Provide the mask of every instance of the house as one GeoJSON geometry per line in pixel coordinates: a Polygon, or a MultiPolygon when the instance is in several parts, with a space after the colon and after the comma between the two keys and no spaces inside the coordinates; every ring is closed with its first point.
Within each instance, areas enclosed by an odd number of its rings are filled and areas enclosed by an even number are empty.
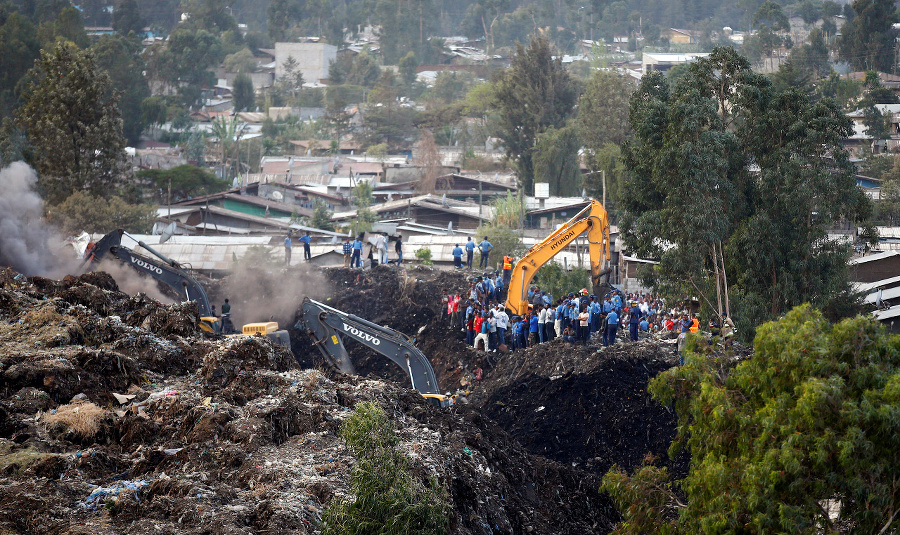
{"type": "Polygon", "coordinates": [[[309,139],[307,140],[292,140],[288,142],[300,153],[309,156],[328,156],[331,152],[331,140],[309,139]]]}
{"type": "Polygon", "coordinates": [[[557,225],[566,222],[580,212],[590,204],[590,200],[586,200],[579,198],[575,203],[558,205],[560,204],[553,203],[548,207],[539,208],[526,211],[525,218],[525,228],[555,229],[557,225]]]}
{"type": "Polygon", "coordinates": [[[900,275],[900,252],[896,251],[886,251],[852,259],[848,262],[850,274],[850,280],[862,283],[870,283],[887,279],[900,275]]]}
{"type": "MultiPolygon", "coordinates": [[[[504,184],[480,177],[465,176],[458,174],[448,174],[437,177],[433,193],[448,198],[471,203],[476,203],[480,201],[484,204],[497,197],[505,197],[508,193],[517,191],[517,186],[504,184]]],[[[385,201],[411,197],[418,194],[419,178],[406,182],[376,184],[373,190],[373,195],[376,200],[385,201]]]]}
{"type": "Polygon", "coordinates": [[[655,71],[666,72],[673,66],[694,62],[699,58],[709,57],[709,53],[652,53],[644,52],[642,55],[642,73],[645,74],[655,71]]]}
{"type": "Polygon", "coordinates": [[[849,151],[858,153],[864,147],[870,147],[877,154],[895,152],[900,146],[900,104],[876,104],[875,107],[889,123],[889,139],[875,140],[866,132],[867,128],[865,124],[866,116],[866,110],[858,109],[847,114],[853,124],[853,134],[848,138],[844,140],[844,145],[849,151]]]}
{"type": "Polygon", "coordinates": [[[873,314],[876,320],[884,324],[891,333],[896,334],[900,334],[900,304],[887,309],[875,311],[873,314]]]}
{"type": "MultiPolygon", "coordinates": [[[[490,218],[492,208],[472,203],[444,198],[434,195],[427,194],[398,200],[394,200],[370,206],[368,210],[375,213],[382,219],[400,219],[404,218],[421,225],[457,229],[475,229],[490,218]]],[[[334,213],[333,220],[340,222],[349,222],[357,217],[357,210],[334,213]]]]}
{"type": "Polygon", "coordinates": [[[196,197],[172,206],[198,206],[206,208],[218,207],[233,212],[241,213],[265,219],[282,218],[289,220],[294,214],[303,217],[312,216],[312,209],[306,208],[283,202],[247,194],[246,190],[231,190],[229,191],[196,197]]]}
{"type": "Polygon", "coordinates": [[[296,61],[298,70],[302,73],[305,82],[317,83],[328,78],[329,65],[337,58],[337,47],[326,43],[309,41],[305,42],[275,42],[275,81],[286,75],[284,66],[289,57],[296,61]]]}
{"type": "Polygon", "coordinates": [[[694,32],[688,30],[671,28],[667,28],[660,31],[660,37],[669,41],[670,44],[692,44],[698,42],[694,32]]]}

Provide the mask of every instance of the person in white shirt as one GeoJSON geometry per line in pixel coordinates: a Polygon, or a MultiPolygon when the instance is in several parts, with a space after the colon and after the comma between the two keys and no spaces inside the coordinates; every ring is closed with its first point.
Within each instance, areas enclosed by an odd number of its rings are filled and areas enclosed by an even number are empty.
{"type": "Polygon", "coordinates": [[[498,345],[505,345],[505,334],[509,324],[509,316],[505,311],[503,305],[497,305],[496,309],[494,312],[494,316],[497,322],[498,340],[498,345]]]}
{"type": "Polygon", "coordinates": [[[379,264],[387,264],[387,242],[386,238],[384,234],[378,234],[375,239],[375,243],[374,245],[379,264]]]}
{"type": "Polygon", "coordinates": [[[545,331],[547,316],[547,307],[541,307],[538,316],[538,328],[539,342],[544,344],[545,340],[545,331]]]}

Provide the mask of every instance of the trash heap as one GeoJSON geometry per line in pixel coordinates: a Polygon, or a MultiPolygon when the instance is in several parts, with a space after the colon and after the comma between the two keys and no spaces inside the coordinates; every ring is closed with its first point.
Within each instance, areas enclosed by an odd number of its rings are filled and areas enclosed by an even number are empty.
{"type": "MultiPolygon", "coordinates": [[[[391,382],[299,367],[293,354],[260,337],[206,338],[199,331],[196,305],[163,305],[143,295],[132,297],[119,292],[112,278],[98,272],[59,281],[25,277],[9,270],[0,271],[0,533],[93,534],[131,533],[317,534],[321,515],[331,501],[348,495],[350,472],[355,462],[337,432],[358,402],[374,401],[390,416],[416,477],[436,479],[447,491],[452,509],[452,534],[518,533],[553,534],[608,533],[618,516],[608,498],[598,493],[598,475],[530,452],[472,405],[437,410],[415,393],[391,382]]],[[[399,323],[409,335],[423,325],[432,345],[440,338],[430,289],[448,281],[403,283],[406,293],[382,295],[384,305],[364,300],[379,293],[378,269],[371,287],[347,285],[347,295],[359,294],[357,310],[341,300],[335,306],[384,324],[401,302],[399,323]]],[[[350,270],[339,270],[329,276],[352,278],[350,270]]],[[[449,345],[441,359],[451,359],[449,345]]]]}
{"type": "MultiPolygon", "coordinates": [[[[465,293],[469,284],[463,272],[430,270],[419,266],[406,271],[385,268],[364,271],[345,269],[326,270],[334,292],[328,304],[416,337],[418,346],[434,366],[439,383],[445,392],[468,391],[467,401],[472,409],[490,418],[531,452],[565,464],[573,464],[601,477],[614,463],[629,470],[639,466],[650,453],[657,463],[672,467],[676,474],[686,473],[688,458],[683,455],[671,461],[666,452],[676,432],[676,418],[671,408],[656,403],[647,392],[647,380],[677,364],[674,333],[664,333],[633,343],[621,336],[617,344],[604,349],[596,338],[586,346],[568,344],[559,339],[525,350],[504,354],[487,354],[465,345],[459,326],[449,324],[440,309],[442,291],[465,293]],[[483,379],[472,384],[472,371],[481,368],[483,379]]],[[[346,344],[359,373],[389,379],[405,387],[410,382],[397,365],[352,342],[346,344]]]]}

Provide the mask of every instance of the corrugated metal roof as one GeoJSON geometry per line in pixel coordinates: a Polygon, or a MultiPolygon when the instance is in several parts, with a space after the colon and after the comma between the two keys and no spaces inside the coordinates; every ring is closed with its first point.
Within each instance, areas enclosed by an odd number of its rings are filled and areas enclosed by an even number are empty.
{"type": "Polygon", "coordinates": [[[880,321],[884,321],[895,318],[900,317],[900,305],[899,305],[888,308],[890,309],[875,311],[873,314],[876,320],[880,321]]]}
{"type": "Polygon", "coordinates": [[[900,254],[900,252],[894,251],[887,251],[885,252],[877,253],[849,260],[848,265],[857,265],[866,263],[876,261],[884,260],[900,254]]]}

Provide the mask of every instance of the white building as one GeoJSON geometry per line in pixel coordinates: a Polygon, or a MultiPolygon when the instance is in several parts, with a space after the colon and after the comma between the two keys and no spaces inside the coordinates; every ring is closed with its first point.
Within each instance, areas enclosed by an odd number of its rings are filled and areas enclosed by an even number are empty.
{"type": "Polygon", "coordinates": [[[329,64],[336,59],[337,47],[329,44],[317,42],[304,42],[300,43],[290,42],[277,42],[275,46],[275,80],[280,79],[284,74],[284,64],[290,56],[297,62],[298,69],[302,72],[305,83],[316,83],[328,77],[329,64]]]}

